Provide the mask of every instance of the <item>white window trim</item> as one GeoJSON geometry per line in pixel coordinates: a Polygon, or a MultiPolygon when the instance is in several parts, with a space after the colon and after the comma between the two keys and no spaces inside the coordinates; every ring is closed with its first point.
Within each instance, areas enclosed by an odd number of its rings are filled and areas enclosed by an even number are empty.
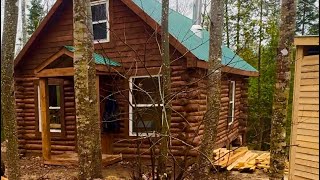
{"type": "MultiPolygon", "coordinates": [[[[133,104],[132,101],[133,83],[133,79],[140,78],[147,78],[158,77],[159,80],[161,76],[162,75],[146,75],[144,76],[131,76],[129,79],[129,90],[130,88],[129,97],[129,132],[129,136],[137,136],[137,135],[142,137],[146,137],[148,136],[153,137],[156,135],[155,131],[146,133],[141,133],[133,132],[133,109],[132,105],[134,105],[136,107],[150,107],[154,106],[156,107],[160,106],[163,107],[163,104],[133,104]]],[[[159,83],[159,87],[161,87],[160,85],[160,81],[158,81],[159,83]]]]}
{"type": "Polygon", "coordinates": [[[232,120],[229,124],[229,125],[233,124],[234,120],[235,116],[234,118],[235,112],[235,81],[230,81],[232,84],[232,91],[233,91],[232,95],[232,99],[230,101],[229,99],[229,104],[232,103],[232,115],[231,120],[232,120]]]}
{"type": "MultiPolygon", "coordinates": [[[[42,132],[42,125],[41,110],[41,105],[40,96],[41,98],[40,93],[40,86],[38,86],[38,111],[39,119],[38,117],[39,121],[39,132],[42,132]]],[[[61,129],[50,129],[50,132],[56,132],[61,133],[61,129]]],[[[60,107],[49,107],[49,109],[60,109],[60,107]]]]}
{"type": "Polygon", "coordinates": [[[94,44],[101,43],[110,42],[110,21],[109,23],[110,19],[109,4],[109,0],[99,0],[101,1],[97,1],[91,2],[91,6],[103,4],[106,4],[107,19],[105,20],[96,21],[92,21],[92,24],[106,23],[106,27],[107,35],[106,39],[100,39],[94,40],[94,44]]]}

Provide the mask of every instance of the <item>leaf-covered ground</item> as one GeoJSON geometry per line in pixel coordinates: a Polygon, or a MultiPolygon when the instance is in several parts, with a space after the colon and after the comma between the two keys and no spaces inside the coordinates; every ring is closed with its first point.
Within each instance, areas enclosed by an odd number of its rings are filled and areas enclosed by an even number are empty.
{"type": "MultiPolygon", "coordinates": [[[[50,166],[42,164],[41,157],[37,156],[27,156],[25,157],[21,157],[20,161],[22,180],[46,180],[50,179],[55,180],[76,180],[77,174],[77,167],[73,166],[50,166]]],[[[117,163],[113,165],[103,168],[103,173],[104,179],[111,180],[128,180],[132,179],[131,175],[133,171],[132,166],[133,168],[134,164],[124,161],[123,162],[117,163]]],[[[233,171],[227,174],[225,173],[219,175],[221,180],[223,179],[234,180],[268,180],[267,174],[262,171],[257,171],[251,174],[244,173],[240,173],[235,171],[233,171]]],[[[5,154],[6,149],[4,143],[2,143],[1,148],[1,158],[6,161],[5,154]]],[[[213,179],[218,179],[216,174],[215,174],[213,179]]],[[[146,180],[149,178],[145,178],[146,180]]]]}

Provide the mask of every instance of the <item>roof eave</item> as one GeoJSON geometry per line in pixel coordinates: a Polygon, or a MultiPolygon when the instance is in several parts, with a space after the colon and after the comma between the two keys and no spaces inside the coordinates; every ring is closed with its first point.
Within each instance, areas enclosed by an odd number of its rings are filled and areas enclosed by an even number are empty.
{"type": "Polygon", "coordinates": [[[62,3],[64,1],[62,0],[57,0],[43,20],[42,20],[40,24],[33,34],[31,36],[27,42],[23,47],[22,49],[14,60],[14,67],[16,67],[19,63],[23,57],[27,52],[36,39],[43,29],[47,24],[48,22],[53,16],[62,3]]]}
{"type": "MultiPolygon", "coordinates": [[[[154,30],[159,34],[161,34],[161,25],[151,17],[138,6],[132,1],[124,0],[120,0],[128,7],[137,15],[154,30]]],[[[177,39],[171,34],[169,36],[169,41],[171,45],[172,45],[182,54],[188,59],[189,58],[195,58],[196,56],[190,51],[177,39]]]]}
{"type": "MultiPolygon", "coordinates": [[[[257,71],[248,71],[227,66],[223,65],[221,69],[223,73],[224,72],[227,73],[234,74],[251,77],[257,77],[259,76],[259,72],[257,71]]],[[[200,60],[196,58],[189,58],[187,62],[187,67],[190,68],[197,68],[208,69],[208,62],[203,60],[200,60]]]]}

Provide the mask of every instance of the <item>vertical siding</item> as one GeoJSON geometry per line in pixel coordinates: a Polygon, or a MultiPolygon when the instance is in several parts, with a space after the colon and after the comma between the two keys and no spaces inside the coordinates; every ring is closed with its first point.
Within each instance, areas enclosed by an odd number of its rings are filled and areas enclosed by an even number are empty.
{"type": "Polygon", "coordinates": [[[298,46],[297,55],[297,60],[295,72],[294,102],[293,107],[293,117],[290,159],[290,179],[294,180],[297,179],[319,179],[319,55],[303,56],[303,51],[300,45],[298,46]]]}

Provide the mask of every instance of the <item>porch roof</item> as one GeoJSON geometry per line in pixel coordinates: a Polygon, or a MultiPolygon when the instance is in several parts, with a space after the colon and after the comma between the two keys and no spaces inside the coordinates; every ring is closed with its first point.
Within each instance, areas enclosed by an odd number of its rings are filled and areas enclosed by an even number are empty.
{"type": "MultiPolygon", "coordinates": [[[[113,66],[121,66],[121,64],[120,63],[110,59],[99,54],[95,53],[94,54],[94,59],[96,64],[106,65],[113,66]]],[[[75,50],[76,49],[72,46],[64,46],[67,50],[73,53],[75,50]]]]}

